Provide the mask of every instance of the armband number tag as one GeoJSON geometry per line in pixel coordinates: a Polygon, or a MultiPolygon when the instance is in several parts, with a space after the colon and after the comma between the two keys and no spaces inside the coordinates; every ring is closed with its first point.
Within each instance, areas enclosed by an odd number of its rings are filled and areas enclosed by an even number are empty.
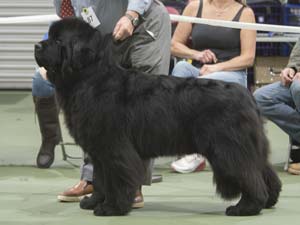
{"type": "Polygon", "coordinates": [[[81,15],[84,20],[85,21],[91,25],[91,26],[95,28],[101,24],[94,11],[92,7],[88,7],[90,8],[83,8],[81,15]]]}

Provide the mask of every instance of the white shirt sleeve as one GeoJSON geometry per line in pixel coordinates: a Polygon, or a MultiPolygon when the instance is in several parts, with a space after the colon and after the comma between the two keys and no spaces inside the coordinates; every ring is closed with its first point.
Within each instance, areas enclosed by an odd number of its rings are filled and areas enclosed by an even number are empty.
{"type": "Polygon", "coordinates": [[[127,10],[134,11],[140,14],[141,15],[143,15],[149,8],[153,0],[128,0],[128,5],[127,10]]]}

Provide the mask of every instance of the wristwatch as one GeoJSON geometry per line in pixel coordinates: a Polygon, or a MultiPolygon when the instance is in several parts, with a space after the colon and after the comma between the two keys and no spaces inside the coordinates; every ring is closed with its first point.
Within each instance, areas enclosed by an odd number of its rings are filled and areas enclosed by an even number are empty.
{"type": "Polygon", "coordinates": [[[137,27],[139,23],[140,22],[139,17],[134,17],[131,15],[127,13],[125,15],[131,22],[134,27],[137,27]]]}

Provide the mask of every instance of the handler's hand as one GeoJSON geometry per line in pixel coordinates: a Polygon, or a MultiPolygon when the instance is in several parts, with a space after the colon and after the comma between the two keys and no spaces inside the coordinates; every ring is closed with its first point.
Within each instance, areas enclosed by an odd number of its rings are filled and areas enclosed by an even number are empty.
{"type": "Polygon", "coordinates": [[[300,72],[297,72],[293,78],[293,82],[295,80],[299,80],[300,82],[300,72]]]}
{"type": "Polygon", "coordinates": [[[291,84],[295,75],[295,71],[293,69],[289,68],[286,68],[282,70],[280,75],[281,79],[281,83],[285,86],[287,87],[288,86],[291,84]]]}
{"type": "Polygon", "coordinates": [[[201,51],[196,52],[193,57],[193,60],[199,61],[203,63],[216,63],[217,61],[216,55],[210,50],[208,48],[207,50],[201,51]]]}
{"type": "Polygon", "coordinates": [[[125,40],[125,39],[133,34],[134,27],[129,19],[125,16],[123,16],[117,23],[115,27],[113,32],[113,36],[115,40],[121,40],[121,41],[125,40]]]}
{"type": "Polygon", "coordinates": [[[209,65],[206,64],[202,66],[200,70],[200,75],[206,75],[211,73],[220,71],[222,69],[220,69],[218,64],[215,64],[209,65]]]}
{"type": "Polygon", "coordinates": [[[40,67],[39,70],[39,72],[43,79],[47,80],[47,72],[45,68],[44,67],[40,67]]]}

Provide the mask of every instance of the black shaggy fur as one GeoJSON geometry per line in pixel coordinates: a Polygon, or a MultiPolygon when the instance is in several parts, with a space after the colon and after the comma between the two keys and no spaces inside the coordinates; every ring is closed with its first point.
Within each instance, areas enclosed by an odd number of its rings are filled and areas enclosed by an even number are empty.
{"type": "Polygon", "coordinates": [[[227,207],[226,215],[237,216],[257,215],[264,208],[269,208],[276,204],[281,188],[281,182],[268,162],[268,143],[263,128],[263,122],[251,94],[244,88],[237,84],[205,79],[185,79],[159,75],[153,75],[133,70],[129,70],[117,65],[118,61],[123,61],[122,46],[112,41],[109,35],[103,38],[100,33],[79,19],[66,19],[52,24],[49,34],[49,39],[35,45],[35,55],[37,63],[47,69],[49,80],[55,84],[68,129],[78,145],[91,156],[95,169],[95,190],[91,198],[84,199],[81,203],[81,208],[94,209],[95,215],[109,216],[114,215],[124,215],[129,212],[137,189],[142,182],[143,167],[142,160],[155,157],[200,153],[206,157],[212,168],[217,191],[223,199],[241,198],[237,205],[227,207]]]}

